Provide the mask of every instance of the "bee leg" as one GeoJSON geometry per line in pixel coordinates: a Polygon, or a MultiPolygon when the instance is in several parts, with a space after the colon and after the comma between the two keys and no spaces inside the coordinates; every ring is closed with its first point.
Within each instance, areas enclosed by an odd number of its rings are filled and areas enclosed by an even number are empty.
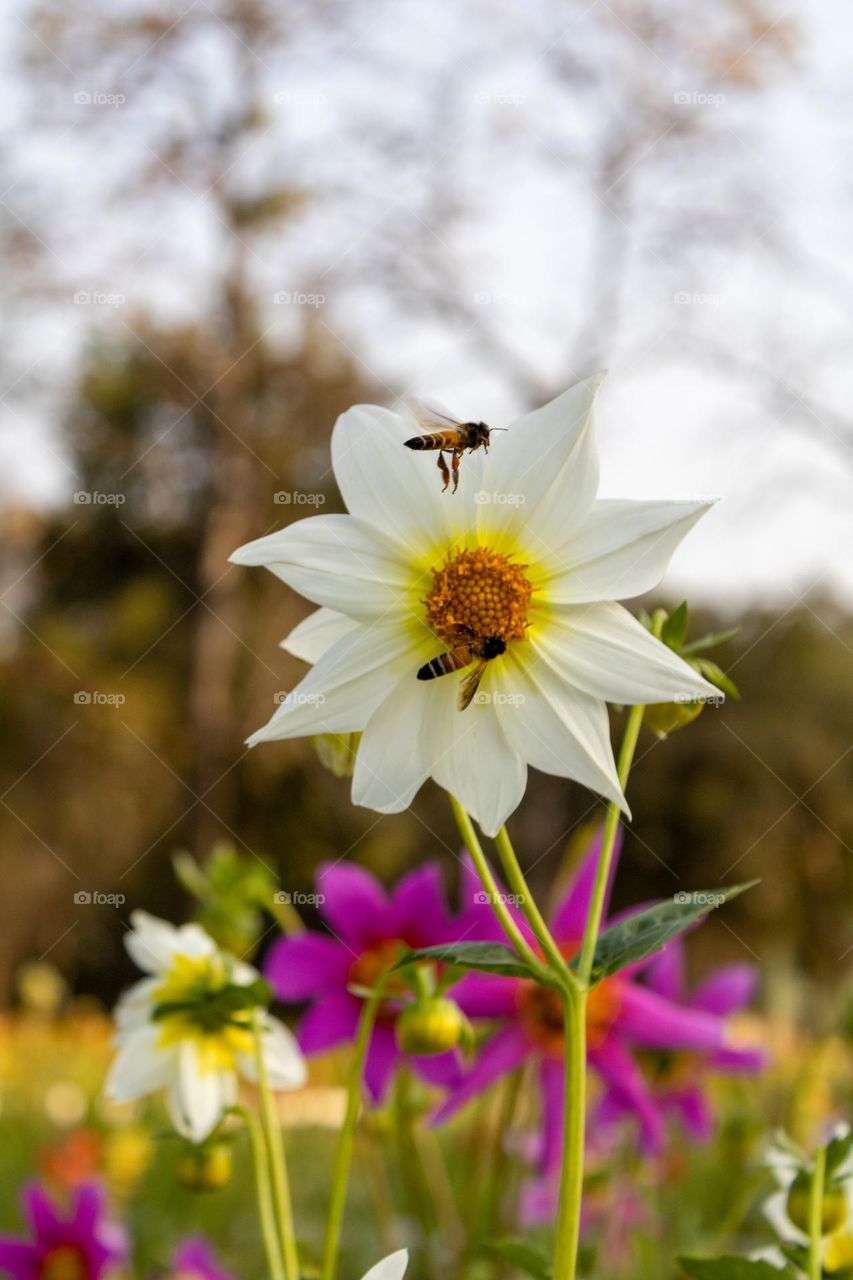
{"type": "Polygon", "coordinates": [[[453,490],[453,494],[457,491],[459,483],[459,469],[461,457],[461,453],[454,452],[452,456],[453,490]]]}
{"type": "Polygon", "coordinates": [[[438,453],[437,465],[442,475],[444,482],[442,492],[446,491],[450,481],[450,472],[442,451],[438,453]]]}

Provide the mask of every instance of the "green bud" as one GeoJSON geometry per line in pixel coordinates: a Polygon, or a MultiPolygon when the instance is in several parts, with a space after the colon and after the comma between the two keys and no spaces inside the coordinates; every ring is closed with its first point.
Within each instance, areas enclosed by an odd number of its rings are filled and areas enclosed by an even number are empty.
{"type": "Polygon", "coordinates": [[[437,1055],[454,1048],[469,1036],[470,1030],[467,1019],[455,1002],[446,998],[428,997],[409,1004],[399,1015],[396,1026],[397,1044],[403,1053],[419,1056],[437,1055]]]}
{"type": "MultiPolygon", "coordinates": [[[[807,1233],[809,1229],[809,1208],[811,1185],[811,1175],[805,1171],[800,1171],[797,1175],[788,1193],[786,1208],[789,1219],[800,1230],[807,1233]]],[[[822,1235],[830,1235],[846,1223],[848,1214],[848,1204],[843,1189],[830,1185],[824,1191],[822,1206],[821,1231],[822,1235]]]]}
{"type": "Polygon", "coordinates": [[[229,1183],[233,1169],[233,1162],[230,1144],[221,1138],[198,1145],[188,1143],[183,1146],[175,1164],[175,1180],[179,1186],[186,1190],[196,1192],[208,1192],[221,1189],[229,1183]]]}

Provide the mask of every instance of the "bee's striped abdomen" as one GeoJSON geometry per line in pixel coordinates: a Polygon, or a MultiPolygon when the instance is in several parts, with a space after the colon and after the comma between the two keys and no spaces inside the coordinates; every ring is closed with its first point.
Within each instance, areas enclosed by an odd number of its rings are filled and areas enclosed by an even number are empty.
{"type": "Polygon", "coordinates": [[[458,432],[450,431],[426,434],[414,437],[404,442],[405,447],[415,450],[429,450],[448,449],[458,446],[459,442],[458,432]]]}
{"type": "Polygon", "coordinates": [[[472,655],[469,647],[463,646],[439,655],[422,666],[417,673],[417,679],[422,680],[430,680],[462,669],[470,664],[472,660],[472,655]]]}

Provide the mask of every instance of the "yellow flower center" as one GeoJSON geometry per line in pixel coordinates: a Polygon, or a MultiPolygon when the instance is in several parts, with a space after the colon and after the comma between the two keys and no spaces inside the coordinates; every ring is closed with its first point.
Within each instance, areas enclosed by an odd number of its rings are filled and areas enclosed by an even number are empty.
{"type": "Polygon", "coordinates": [[[181,1006],[161,1017],[158,1046],[165,1049],[187,1039],[195,1040],[200,1070],[206,1072],[234,1069],[237,1055],[253,1052],[253,1038],[249,1014],[243,1011],[229,1013],[227,1018],[212,1005],[216,995],[228,988],[229,978],[220,956],[191,957],[186,955],[178,955],[165,979],[153,994],[155,1004],[161,1006],[181,1006]]]}
{"type": "Polygon", "coordinates": [[[527,616],[533,588],[524,571],[529,566],[513,563],[508,556],[482,548],[449,552],[441,565],[432,569],[433,585],[424,602],[429,626],[449,646],[460,642],[460,628],[481,637],[501,636],[505,641],[524,639],[528,625],[527,616]]]}
{"type": "Polygon", "coordinates": [[[68,1245],[63,1245],[50,1250],[44,1258],[38,1272],[39,1280],[88,1280],[89,1274],[89,1269],[83,1254],[76,1246],[68,1245]]]}

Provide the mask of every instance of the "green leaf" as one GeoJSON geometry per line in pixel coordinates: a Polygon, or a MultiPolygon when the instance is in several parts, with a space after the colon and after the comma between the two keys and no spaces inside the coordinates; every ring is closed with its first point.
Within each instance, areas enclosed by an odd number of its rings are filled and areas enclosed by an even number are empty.
{"type": "Polygon", "coordinates": [[[680,652],[686,638],[689,622],[687,601],[685,599],[667,619],[661,630],[661,638],[665,644],[676,652],[680,652]]]}
{"type": "Polygon", "coordinates": [[[740,700],[740,694],[736,685],[721,669],[717,664],[706,658],[699,658],[691,663],[703,676],[728,696],[736,700],[740,700]]]}
{"type": "Polygon", "coordinates": [[[541,1252],[522,1240],[512,1239],[503,1240],[486,1240],[485,1248],[503,1258],[513,1266],[531,1276],[536,1280],[550,1280],[552,1273],[551,1265],[547,1257],[541,1252]]]}
{"type": "Polygon", "coordinates": [[[738,633],[740,628],[736,627],[719,633],[710,633],[693,641],[682,647],[681,652],[682,656],[703,652],[728,642],[738,633]]]}
{"type": "MultiPolygon", "coordinates": [[[[759,881],[755,880],[741,885],[708,891],[676,894],[671,900],[663,900],[605,930],[599,937],[594,954],[591,981],[594,984],[660,949],[669,941],[709,912],[754,886],[759,881]]],[[[574,956],[571,967],[576,969],[579,956],[574,956]]]]}
{"type": "MultiPolygon", "coordinates": [[[[839,1134],[830,1141],[826,1148],[826,1157],[825,1174],[827,1181],[834,1177],[839,1170],[847,1163],[853,1151],[853,1131],[845,1134],[839,1134]]],[[[846,1181],[853,1173],[853,1169],[849,1172],[843,1171],[841,1180],[846,1181]]]]}
{"type": "Polygon", "coordinates": [[[409,952],[402,957],[393,968],[398,969],[424,960],[459,966],[463,968],[509,976],[528,978],[535,977],[534,971],[510,948],[502,944],[482,942],[459,942],[429,947],[409,952]]]}
{"type": "Polygon", "coordinates": [[[725,1255],[714,1259],[705,1259],[678,1257],[678,1263],[684,1273],[693,1280],[779,1280],[792,1274],[788,1268],[779,1268],[764,1260],[756,1260],[730,1255],[725,1255]]]}

